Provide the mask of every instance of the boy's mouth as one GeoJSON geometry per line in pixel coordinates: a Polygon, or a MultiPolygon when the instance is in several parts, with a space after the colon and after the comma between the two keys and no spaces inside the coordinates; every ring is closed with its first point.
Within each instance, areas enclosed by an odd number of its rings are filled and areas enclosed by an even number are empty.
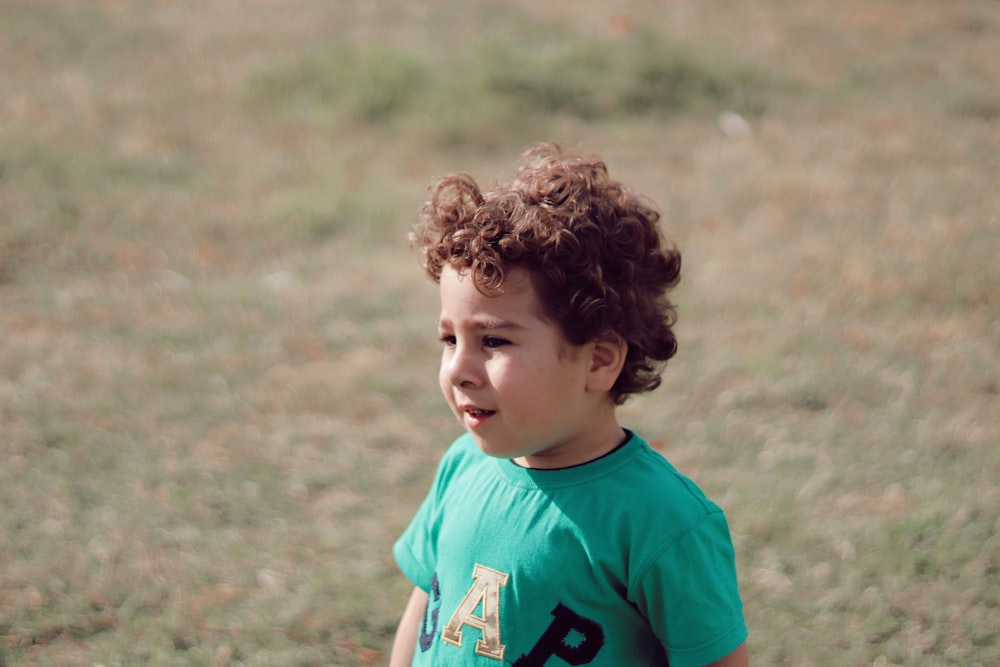
{"type": "Polygon", "coordinates": [[[495,411],[468,407],[463,409],[463,416],[462,420],[466,428],[475,430],[485,425],[490,418],[495,414],[495,411]]]}
{"type": "Polygon", "coordinates": [[[479,426],[486,420],[496,413],[497,411],[480,408],[476,406],[466,404],[464,405],[458,405],[459,409],[464,416],[463,418],[466,426],[474,428],[479,426]]]}

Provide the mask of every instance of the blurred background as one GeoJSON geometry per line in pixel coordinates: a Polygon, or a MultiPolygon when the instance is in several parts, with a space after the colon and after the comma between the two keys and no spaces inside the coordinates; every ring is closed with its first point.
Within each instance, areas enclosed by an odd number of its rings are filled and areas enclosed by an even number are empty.
{"type": "Polygon", "coordinates": [[[0,0],[0,665],[382,665],[409,589],[389,551],[427,489],[438,457],[459,431],[437,391],[436,294],[405,238],[435,177],[468,170],[485,186],[510,175],[520,153],[540,140],[603,156],[612,174],[660,204],[664,231],[684,252],[685,274],[678,292],[680,349],[656,392],[625,404],[621,416],[725,507],[734,533],[754,665],[1000,665],[1000,16],[994,1],[716,0],[531,2],[351,0],[0,0]]]}

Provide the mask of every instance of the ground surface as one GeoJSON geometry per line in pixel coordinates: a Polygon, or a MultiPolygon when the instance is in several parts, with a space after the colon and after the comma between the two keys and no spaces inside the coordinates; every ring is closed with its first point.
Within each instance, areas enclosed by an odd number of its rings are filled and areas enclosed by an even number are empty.
{"type": "Polygon", "coordinates": [[[201,2],[8,0],[0,6],[0,639],[0,665],[381,665],[408,588],[388,553],[428,484],[437,458],[456,430],[435,387],[434,297],[404,239],[432,178],[465,169],[486,183],[508,174],[520,150],[542,139],[602,154],[613,173],[661,203],[667,232],[685,252],[685,277],[679,292],[681,349],[657,393],[628,403],[621,414],[726,508],[736,541],[754,665],[994,665],[1000,663],[1000,200],[1000,18],[995,1],[720,1],[543,3],[246,1],[201,2]]]}

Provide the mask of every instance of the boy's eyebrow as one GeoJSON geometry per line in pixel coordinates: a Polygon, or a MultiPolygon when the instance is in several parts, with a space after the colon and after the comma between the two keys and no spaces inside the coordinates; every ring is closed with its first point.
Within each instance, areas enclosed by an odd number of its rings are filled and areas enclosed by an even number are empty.
{"type": "MultiPolygon", "coordinates": [[[[472,319],[470,323],[472,328],[480,330],[525,330],[527,327],[518,323],[497,318],[485,316],[472,319]]],[[[441,328],[447,325],[450,326],[451,322],[446,319],[442,318],[438,320],[438,327],[441,328]]]]}
{"type": "Polygon", "coordinates": [[[514,330],[522,330],[527,328],[519,323],[504,320],[497,318],[484,318],[475,321],[477,328],[485,330],[503,329],[514,330]]]}

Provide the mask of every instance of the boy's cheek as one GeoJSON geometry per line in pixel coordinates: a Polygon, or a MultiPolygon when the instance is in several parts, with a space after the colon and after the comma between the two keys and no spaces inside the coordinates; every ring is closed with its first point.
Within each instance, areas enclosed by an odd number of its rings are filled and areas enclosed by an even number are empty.
{"type": "Polygon", "coordinates": [[[440,384],[439,388],[443,396],[451,411],[458,417],[458,411],[452,395],[450,383],[443,381],[440,384]]]}

